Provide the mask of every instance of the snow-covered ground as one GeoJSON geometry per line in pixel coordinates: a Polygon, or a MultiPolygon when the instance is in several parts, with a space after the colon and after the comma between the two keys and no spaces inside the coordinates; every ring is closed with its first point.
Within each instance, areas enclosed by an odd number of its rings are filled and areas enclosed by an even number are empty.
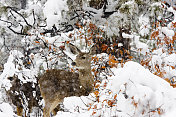
{"type": "Polygon", "coordinates": [[[109,77],[109,82],[106,88],[111,90],[114,94],[117,94],[116,105],[110,108],[103,106],[102,107],[103,100],[107,99],[108,98],[102,95],[100,97],[100,102],[102,103],[95,104],[94,102],[94,106],[97,105],[97,109],[93,109],[88,111],[86,105],[84,104],[92,103],[90,99],[91,97],[92,96],[84,97],[74,97],[66,98],[64,101],[65,108],[69,109],[71,111],[69,112],[59,112],[56,117],[80,117],[84,116],[86,117],[90,117],[95,110],[97,111],[96,112],[95,116],[102,115],[100,116],[107,117],[114,116],[127,117],[131,116],[136,117],[174,117],[175,115],[174,116],[176,109],[176,89],[172,88],[169,83],[159,77],[154,75],[148,70],[139,64],[135,62],[130,61],[125,64],[123,68],[115,69],[113,69],[115,76],[109,77]],[[78,110],[79,108],[79,112],[77,112],[78,110]]]}
{"type": "MultiPolygon", "coordinates": [[[[176,89],[172,88],[169,83],[157,76],[152,74],[149,70],[145,69],[144,67],[137,63],[132,61],[130,61],[125,64],[123,68],[113,68],[114,75],[108,78],[109,82],[104,90],[110,90],[113,92],[109,95],[105,95],[103,92],[101,96],[100,94],[99,102],[94,102],[95,96],[93,93],[86,97],[82,96],[83,97],[69,97],[65,98],[64,103],[64,108],[70,111],[66,112],[59,111],[55,117],[85,117],[96,116],[100,115],[104,117],[116,116],[125,117],[133,116],[134,117],[174,117],[176,113],[176,89]],[[106,99],[112,99],[112,95],[117,95],[114,99],[114,106],[111,107],[105,106],[107,101],[106,99]],[[96,106],[96,109],[86,105],[96,106]]],[[[1,102],[0,107],[0,117],[11,117],[15,116],[12,108],[9,104],[1,102]]]]}

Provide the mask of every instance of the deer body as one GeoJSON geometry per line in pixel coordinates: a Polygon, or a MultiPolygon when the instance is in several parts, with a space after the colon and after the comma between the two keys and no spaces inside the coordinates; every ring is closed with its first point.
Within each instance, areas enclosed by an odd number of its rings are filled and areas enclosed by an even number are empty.
{"type": "Polygon", "coordinates": [[[93,77],[91,73],[91,56],[93,53],[93,49],[92,47],[89,53],[85,53],[81,52],[78,48],[71,44],[69,46],[73,54],[77,54],[75,62],[72,63],[72,64],[77,66],[79,70],[79,73],[76,73],[64,70],[57,70],[55,69],[49,70],[41,76],[40,77],[39,81],[41,94],[45,102],[44,113],[44,117],[50,117],[50,112],[51,112],[56,108],[58,104],[63,102],[63,100],[65,97],[76,96],[80,96],[84,95],[85,96],[89,94],[93,89],[93,77]]]}

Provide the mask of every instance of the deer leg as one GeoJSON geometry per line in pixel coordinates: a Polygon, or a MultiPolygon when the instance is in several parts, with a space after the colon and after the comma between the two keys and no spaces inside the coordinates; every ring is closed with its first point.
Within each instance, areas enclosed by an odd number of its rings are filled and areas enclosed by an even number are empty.
{"type": "MultiPolygon", "coordinates": [[[[45,106],[43,111],[44,117],[50,117],[50,113],[54,111],[55,107],[58,105],[58,101],[55,101],[51,103],[47,103],[46,101],[45,106]]],[[[58,114],[56,112],[53,114],[58,114]]]]}
{"type": "Polygon", "coordinates": [[[50,104],[48,104],[46,103],[44,108],[43,111],[43,116],[46,117],[50,117],[50,104]]]}
{"type": "Polygon", "coordinates": [[[53,112],[53,115],[56,115],[58,111],[60,111],[61,110],[60,105],[59,103],[54,110],[53,108],[52,114],[53,112]]]}
{"type": "Polygon", "coordinates": [[[59,105],[60,107],[60,102],[62,101],[59,100],[55,100],[52,104],[50,109],[50,113],[52,111],[55,116],[59,110],[57,112],[57,109],[60,109],[59,105]],[[57,108],[56,109],[56,107],[57,107],[57,108]]]}

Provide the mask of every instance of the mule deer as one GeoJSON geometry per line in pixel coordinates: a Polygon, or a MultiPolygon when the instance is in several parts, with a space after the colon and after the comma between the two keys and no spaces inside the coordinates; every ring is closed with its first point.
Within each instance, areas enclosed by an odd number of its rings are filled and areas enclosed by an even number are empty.
{"type": "Polygon", "coordinates": [[[69,44],[70,49],[72,53],[77,55],[75,61],[73,62],[72,63],[73,66],[77,66],[78,68],[79,73],[76,73],[64,70],[57,70],[55,69],[49,70],[41,76],[40,77],[39,81],[41,94],[45,102],[45,106],[43,111],[44,117],[49,117],[51,112],[56,108],[59,103],[63,102],[63,100],[65,97],[74,96],[79,96],[83,95],[85,96],[89,94],[93,89],[93,83],[94,85],[93,77],[91,73],[91,57],[95,52],[95,50],[93,46],[88,53],[82,52],[75,46],[71,44],[69,44]]]}

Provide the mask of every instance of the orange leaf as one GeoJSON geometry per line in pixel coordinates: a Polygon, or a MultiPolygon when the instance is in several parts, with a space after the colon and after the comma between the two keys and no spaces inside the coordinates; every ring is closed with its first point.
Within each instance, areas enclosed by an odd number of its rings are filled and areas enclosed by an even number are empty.
{"type": "Polygon", "coordinates": [[[95,56],[96,57],[92,57],[92,59],[95,63],[96,62],[100,59],[99,58],[95,56]]]}
{"type": "Polygon", "coordinates": [[[117,94],[115,94],[114,99],[118,98],[117,97],[117,94]]]}
{"type": "Polygon", "coordinates": [[[175,69],[175,66],[169,66],[173,69],[175,69]]]}
{"type": "Polygon", "coordinates": [[[69,42],[71,41],[66,41],[67,44],[71,43],[69,42]]]}
{"type": "Polygon", "coordinates": [[[100,99],[99,101],[99,96],[97,96],[96,100],[99,104],[100,99]]]}
{"type": "Polygon", "coordinates": [[[61,50],[65,50],[65,46],[60,46],[59,49],[61,50]]]}
{"type": "Polygon", "coordinates": [[[113,92],[110,91],[107,93],[111,94],[113,92]]]}
{"type": "Polygon", "coordinates": [[[107,102],[107,99],[103,100],[103,102],[101,103],[107,102]]]}
{"type": "Polygon", "coordinates": [[[95,90],[97,91],[94,91],[95,96],[98,97],[99,93],[99,91],[95,90]]]}
{"type": "Polygon", "coordinates": [[[91,23],[89,25],[90,29],[95,30],[97,28],[96,25],[95,25],[91,23]]]}
{"type": "Polygon", "coordinates": [[[165,80],[169,83],[170,83],[170,79],[168,78],[163,79],[165,80]]]}
{"type": "Polygon", "coordinates": [[[56,48],[52,48],[54,49],[52,50],[56,52],[57,51],[56,48]]]}
{"type": "Polygon", "coordinates": [[[103,86],[104,86],[104,89],[107,85],[107,82],[105,82],[103,86]]]}
{"type": "Polygon", "coordinates": [[[70,72],[74,72],[74,69],[73,68],[69,69],[72,71],[70,72]]]}
{"type": "Polygon", "coordinates": [[[172,38],[174,40],[176,40],[176,31],[174,35],[172,38]]]}
{"type": "Polygon", "coordinates": [[[159,35],[159,31],[154,31],[151,35],[151,39],[152,39],[158,36],[159,35]]]}
{"type": "Polygon", "coordinates": [[[110,107],[114,106],[115,101],[113,100],[108,100],[108,102],[107,102],[110,107]]]}
{"type": "Polygon", "coordinates": [[[39,41],[35,41],[35,43],[41,43],[39,41]]]}
{"type": "Polygon", "coordinates": [[[97,114],[95,113],[97,112],[93,111],[92,115],[97,114]]]}
{"type": "Polygon", "coordinates": [[[49,47],[49,52],[51,49],[51,44],[49,47]]]}
{"type": "Polygon", "coordinates": [[[160,108],[157,109],[159,115],[163,114],[163,110],[160,108]]]}
{"type": "Polygon", "coordinates": [[[92,72],[95,72],[95,68],[94,69],[93,67],[92,72]]]}
{"type": "Polygon", "coordinates": [[[88,33],[92,32],[91,31],[91,29],[88,29],[88,33]]]}
{"type": "Polygon", "coordinates": [[[100,86],[100,84],[98,84],[94,87],[97,88],[101,87],[100,86]]]}
{"type": "Polygon", "coordinates": [[[90,40],[94,37],[91,36],[86,40],[90,40]]]}
{"type": "Polygon", "coordinates": [[[135,107],[139,106],[137,105],[139,104],[134,101],[132,101],[132,103],[135,107]]]}
{"type": "Polygon", "coordinates": [[[127,58],[132,59],[133,59],[133,56],[130,56],[127,58]]]}
{"type": "Polygon", "coordinates": [[[107,67],[103,66],[100,68],[104,69],[107,67]]]}
{"type": "Polygon", "coordinates": [[[112,67],[116,67],[116,63],[117,63],[119,62],[115,60],[115,56],[112,56],[110,53],[109,57],[109,61],[108,62],[111,68],[112,67]]]}
{"type": "Polygon", "coordinates": [[[176,27],[176,22],[173,23],[172,21],[172,25],[175,29],[176,27]]]}
{"type": "Polygon", "coordinates": [[[123,52],[124,51],[120,50],[120,53],[123,57],[123,52]]]}
{"type": "Polygon", "coordinates": [[[93,109],[97,109],[97,104],[96,106],[95,104],[93,109]]]}
{"type": "Polygon", "coordinates": [[[28,60],[27,64],[31,64],[30,60],[29,62],[28,60]]]}
{"type": "Polygon", "coordinates": [[[101,47],[102,51],[103,51],[107,50],[108,46],[105,44],[104,43],[101,47]]]}
{"type": "Polygon", "coordinates": [[[88,112],[91,108],[90,106],[88,109],[88,112]]]}

